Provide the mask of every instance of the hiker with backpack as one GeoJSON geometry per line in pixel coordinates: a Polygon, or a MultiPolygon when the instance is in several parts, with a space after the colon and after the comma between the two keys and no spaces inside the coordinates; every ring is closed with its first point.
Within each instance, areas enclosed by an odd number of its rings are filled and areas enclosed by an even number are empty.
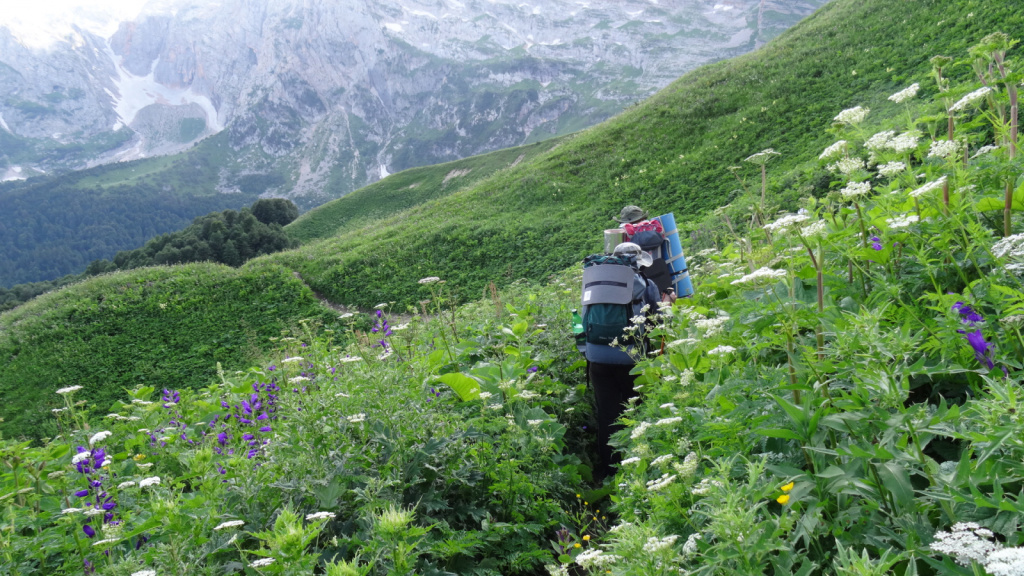
{"type": "Polygon", "coordinates": [[[639,245],[643,251],[651,255],[651,263],[645,267],[644,276],[656,284],[663,300],[670,302],[675,302],[677,295],[673,286],[673,275],[663,253],[663,244],[666,238],[664,229],[661,221],[657,219],[649,219],[648,213],[636,205],[624,206],[618,217],[612,218],[621,225],[624,240],[639,245]]]}
{"type": "Polygon", "coordinates": [[[636,359],[647,354],[649,344],[644,334],[648,317],[659,310],[659,288],[640,271],[651,265],[653,258],[636,243],[624,242],[616,246],[611,255],[600,254],[589,256],[584,260],[583,290],[582,295],[583,314],[584,350],[588,366],[588,378],[594,390],[596,416],[598,427],[598,462],[595,478],[603,478],[611,474],[614,454],[609,443],[610,436],[622,426],[616,423],[631,397],[636,396],[633,377],[630,373],[636,363],[636,359]]]}

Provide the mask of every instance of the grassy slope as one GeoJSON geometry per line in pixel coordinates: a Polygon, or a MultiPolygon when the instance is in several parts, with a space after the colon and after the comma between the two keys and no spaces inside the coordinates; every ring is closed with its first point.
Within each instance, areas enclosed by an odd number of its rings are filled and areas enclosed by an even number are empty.
{"type": "MultiPolygon", "coordinates": [[[[789,172],[817,170],[817,153],[830,142],[823,132],[829,118],[844,107],[871,106],[873,120],[900,112],[885,96],[927,75],[929,57],[938,53],[959,54],[991,30],[1021,31],[1024,18],[1008,0],[956,2],[952,0],[837,0],[756,53],[699,69],[611,121],[561,141],[559,146],[441,199],[423,203],[412,197],[409,208],[388,219],[376,217],[363,228],[345,227],[338,234],[299,249],[251,262],[240,271],[193,266],[137,272],[84,282],[0,317],[0,357],[11,359],[0,377],[0,395],[14,400],[2,409],[9,424],[37,420],[42,412],[34,402],[54,402],[53,388],[82,382],[110,394],[138,382],[137,370],[149,380],[194,384],[209,377],[214,359],[233,367],[245,362],[244,346],[224,347],[219,342],[251,330],[245,344],[255,346],[284,323],[317,311],[308,291],[284,270],[297,271],[313,289],[339,303],[370,305],[383,301],[415,302],[428,294],[416,281],[427,275],[442,276],[466,297],[478,297],[489,281],[506,284],[519,278],[539,280],[574,263],[600,246],[600,232],[624,203],[639,203],[656,213],[673,210],[681,221],[724,203],[738,185],[727,169],[752,153],[771,146],[783,154],[771,166],[776,189],[794,196],[813,190],[785,190],[789,172]],[[124,298],[117,287],[145,274],[158,274],[159,295],[197,302],[202,327],[182,332],[156,312],[157,295],[115,308],[103,307],[102,323],[85,313],[100,298],[124,298]],[[162,348],[177,339],[181,347],[162,348]]],[[[397,185],[375,189],[383,196],[409,186],[410,172],[388,178],[397,185]]],[[[342,201],[324,208],[325,215],[346,205],[342,201]]],[[[752,178],[756,168],[747,163],[742,169],[752,178]]],[[[311,225],[310,238],[327,231],[311,225]]]]}
{"type": "Polygon", "coordinates": [[[138,385],[203,387],[215,377],[217,361],[227,369],[248,368],[248,360],[284,329],[294,326],[300,318],[323,316],[326,312],[312,294],[290,271],[273,266],[254,266],[241,271],[214,264],[192,264],[183,266],[149,268],[103,276],[40,297],[0,317],[0,356],[7,362],[0,374],[0,395],[4,400],[2,432],[7,436],[55,434],[49,409],[60,405],[59,397],[52,392],[62,386],[82,385],[81,397],[104,410],[128,388],[138,385]]]}
{"type": "MultiPolygon", "coordinates": [[[[699,69],[675,82],[651,99],[598,126],[565,139],[558,148],[447,197],[414,208],[366,228],[343,231],[336,237],[267,258],[299,271],[314,289],[335,301],[366,306],[382,301],[416,302],[424,294],[415,281],[430,274],[443,277],[469,297],[476,297],[489,281],[504,283],[521,277],[537,279],[570,265],[600,246],[600,232],[623,204],[640,204],[656,213],[673,211],[681,221],[726,203],[739,186],[727,167],[739,165],[752,180],[758,168],[741,160],[769,146],[782,154],[771,164],[775,190],[792,198],[814,192],[814,188],[788,189],[793,170],[819,170],[815,156],[830,142],[825,131],[829,119],[841,109],[863,104],[875,110],[873,118],[896,115],[902,109],[885,99],[889,94],[927,76],[929,58],[940,53],[963,54],[966,48],[993,30],[1019,30],[1022,19],[1011,1],[949,1],[836,0],[756,53],[699,69]]],[[[816,181],[827,188],[828,176],[822,171],[816,181]]]]}
{"type": "Polygon", "coordinates": [[[529,159],[554,147],[559,140],[554,139],[531,145],[511,148],[448,163],[406,170],[356,191],[339,200],[330,202],[304,214],[285,228],[289,234],[304,242],[331,237],[341,230],[349,230],[392,215],[398,212],[439,198],[476,183],[500,170],[529,159]]]}

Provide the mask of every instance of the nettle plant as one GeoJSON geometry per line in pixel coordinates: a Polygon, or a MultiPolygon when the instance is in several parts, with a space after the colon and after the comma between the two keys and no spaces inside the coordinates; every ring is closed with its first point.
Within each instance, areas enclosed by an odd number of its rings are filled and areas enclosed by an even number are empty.
{"type": "Polygon", "coordinates": [[[547,335],[547,321],[567,312],[534,295],[508,298],[500,318],[466,320],[440,310],[393,325],[385,306],[369,315],[369,322],[348,315],[351,334],[338,335],[305,322],[293,335],[274,339],[276,360],[240,373],[219,372],[219,381],[202,390],[138,388],[96,425],[76,397],[78,386],[58,390],[66,406],[55,411],[61,433],[41,446],[4,441],[0,453],[0,572],[7,574],[111,574],[123,576],[161,574],[505,574],[534,572],[553,556],[548,541],[567,526],[575,528],[582,465],[575,453],[587,411],[582,408],[580,388],[553,378],[551,344],[567,342],[568,327],[558,327],[558,338],[547,335]]]}
{"type": "Polygon", "coordinates": [[[651,335],[663,343],[665,353],[640,363],[643,398],[622,418],[626,427],[615,439],[623,456],[614,498],[620,523],[591,547],[581,564],[589,573],[640,574],[821,574],[1024,574],[1024,515],[1024,417],[1021,413],[1024,306],[1023,168],[1018,158],[1017,87],[1023,78],[1005,54],[1017,43],[995,33],[974,46],[962,64],[975,71],[974,82],[955,86],[945,75],[953,60],[934,58],[931,83],[915,83],[892,95],[888,124],[871,126],[872,111],[858,105],[837,114],[830,129],[836,139],[817,159],[833,176],[832,192],[821,198],[808,198],[799,213],[778,215],[762,225],[755,212],[749,236],[739,237],[725,211],[721,216],[733,241],[693,257],[698,297],[672,310],[673,317],[651,335]],[[654,553],[640,543],[672,541],[654,553]]]}

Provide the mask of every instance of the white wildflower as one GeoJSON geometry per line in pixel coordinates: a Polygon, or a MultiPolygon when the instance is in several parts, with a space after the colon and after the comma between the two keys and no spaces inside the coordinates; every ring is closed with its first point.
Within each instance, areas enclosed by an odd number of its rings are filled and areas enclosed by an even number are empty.
{"type": "MultiPolygon", "coordinates": [[[[139,463],[141,464],[136,464],[136,467],[142,470],[147,470],[153,466],[153,463],[139,463]]],[[[140,486],[141,488],[141,484],[140,482],[140,486]]]]}
{"type": "Polygon", "coordinates": [[[675,456],[671,454],[666,454],[656,458],[652,462],[652,466],[659,466],[666,463],[671,461],[675,456]]]}
{"type": "Polygon", "coordinates": [[[364,360],[361,357],[357,356],[347,356],[343,358],[340,358],[339,361],[343,363],[347,363],[360,361],[364,360]]]}
{"type": "Polygon", "coordinates": [[[540,425],[543,421],[542,419],[530,419],[532,420],[527,420],[528,425],[532,426],[536,426],[540,425]]]}
{"type": "Polygon", "coordinates": [[[736,351],[736,348],[731,346],[725,345],[720,345],[715,348],[708,351],[708,355],[722,355],[734,352],[736,351]]]}
{"type": "Polygon", "coordinates": [[[755,271],[731,282],[732,285],[751,285],[770,284],[780,279],[785,278],[788,274],[786,270],[779,270],[763,267],[755,271]]]}
{"type": "Polygon", "coordinates": [[[766,164],[770,160],[772,155],[779,155],[779,153],[775,151],[771,148],[768,148],[752,155],[746,158],[745,161],[757,164],[766,164]]]}
{"type": "Polygon", "coordinates": [[[74,392],[83,388],[79,385],[74,385],[76,386],[65,387],[57,390],[56,393],[60,395],[66,395],[74,392]]]}
{"type": "Polygon", "coordinates": [[[713,488],[722,486],[720,481],[703,478],[700,483],[691,490],[691,493],[695,495],[705,495],[713,488]]]}
{"type": "Polygon", "coordinates": [[[666,345],[667,347],[672,348],[680,347],[680,346],[696,344],[698,341],[693,338],[685,338],[683,339],[678,339],[671,342],[666,345]]]}
{"type": "Polygon", "coordinates": [[[643,436],[646,431],[651,427],[651,422],[643,421],[635,427],[631,433],[631,439],[636,440],[643,436]]]}
{"type": "Polygon", "coordinates": [[[983,155],[987,154],[996,150],[1000,148],[1000,146],[994,145],[985,145],[978,149],[971,157],[973,159],[983,155]]]}
{"type": "Polygon", "coordinates": [[[339,319],[345,319],[350,318],[354,316],[354,313],[350,312],[347,312],[339,316],[339,319]]]}
{"type": "Polygon", "coordinates": [[[930,192],[941,188],[946,183],[947,177],[943,176],[938,179],[927,183],[920,187],[910,192],[909,195],[913,198],[918,198],[930,192]]]}
{"type": "Polygon", "coordinates": [[[908,131],[894,138],[888,142],[887,147],[892,150],[898,153],[905,153],[916,149],[918,145],[918,141],[920,137],[920,133],[916,131],[908,131]]]}
{"type": "Polygon", "coordinates": [[[366,421],[366,413],[359,413],[354,415],[352,415],[345,418],[351,423],[358,423],[366,421]]]}
{"type": "Polygon", "coordinates": [[[856,107],[844,110],[834,117],[835,122],[853,125],[858,124],[864,120],[870,109],[857,106],[856,107]]]}
{"type": "Polygon", "coordinates": [[[673,410],[677,407],[672,403],[666,403],[661,405],[660,406],[661,409],[666,409],[673,410]]]}
{"type": "Polygon", "coordinates": [[[432,276],[423,278],[418,281],[419,284],[431,284],[441,281],[440,277],[432,276]]]}
{"type": "Polygon", "coordinates": [[[381,310],[387,307],[388,304],[386,303],[380,303],[375,306],[374,305],[374,309],[381,310]]]}
{"type": "Polygon", "coordinates": [[[810,218],[806,215],[790,214],[784,216],[773,222],[765,225],[764,228],[771,231],[781,231],[786,229],[795,224],[806,221],[810,218]]]}
{"type": "Polygon", "coordinates": [[[994,552],[989,555],[985,564],[985,570],[993,576],[1020,576],[1024,575],[1024,548],[1019,547],[1002,549],[994,552]]]}
{"type": "Polygon", "coordinates": [[[891,178],[905,171],[907,167],[905,163],[900,161],[892,161],[885,164],[878,166],[878,173],[882,176],[891,178]]]}
{"type": "Polygon", "coordinates": [[[550,575],[551,576],[569,576],[567,564],[563,564],[559,566],[553,565],[546,565],[545,567],[550,575]]]}
{"type": "Polygon", "coordinates": [[[839,140],[833,144],[828,147],[820,154],[819,159],[828,159],[839,154],[843,152],[848,142],[844,140],[839,140]]]}
{"type": "Polygon", "coordinates": [[[643,550],[649,553],[655,553],[672,545],[673,545],[678,538],[675,534],[661,539],[655,537],[650,537],[644,545],[643,550]]]}
{"type": "Polygon", "coordinates": [[[881,132],[875,134],[865,141],[864,146],[866,149],[874,151],[890,149],[891,143],[896,134],[895,131],[890,130],[881,132]]]}
{"type": "Polygon", "coordinates": [[[606,553],[598,548],[591,548],[584,551],[577,556],[575,560],[581,566],[585,568],[599,569],[613,564],[619,560],[622,560],[620,556],[606,553]]]}
{"type": "Polygon", "coordinates": [[[669,475],[666,473],[657,479],[646,482],[646,491],[653,492],[659,491],[672,483],[676,479],[677,475],[669,475]]]}
{"type": "Polygon", "coordinates": [[[1024,233],[1004,237],[992,246],[992,253],[997,257],[1007,257],[1015,258],[1024,256],[1024,233]]]}
{"type": "Polygon", "coordinates": [[[927,158],[935,158],[948,159],[958,157],[961,151],[961,143],[955,140],[933,140],[930,145],[929,152],[927,158]]]}
{"type": "Polygon", "coordinates": [[[632,457],[624,459],[620,463],[620,465],[623,466],[629,465],[640,461],[641,459],[638,457],[632,457]]]}
{"type": "Polygon", "coordinates": [[[76,465],[81,462],[91,457],[91,451],[81,452],[76,454],[72,457],[71,464],[76,465]]]}
{"type": "Polygon", "coordinates": [[[89,440],[89,445],[92,446],[99,442],[104,440],[112,435],[112,432],[108,431],[101,431],[92,436],[89,440]]]}
{"type": "Polygon", "coordinates": [[[838,172],[847,176],[865,168],[866,164],[864,160],[858,157],[848,158],[840,158],[836,163],[829,165],[828,169],[833,172],[838,172]]]}
{"type": "Polygon", "coordinates": [[[297,384],[299,383],[306,382],[310,380],[310,378],[301,375],[299,376],[292,377],[288,379],[289,383],[297,384]]]}
{"type": "MultiPolygon", "coordinates": [[[[149,486],[155,485],[159,485],[161,481],[160,477],[156,476],[152,476],[154,477],[145,478],[139,481],[138,486],[141,488],[145,488],[149,486]]],[[[140,468],[144,465],[139,465],[140,468]]]]}
{"type": "Polygon", "coordinates": [[[1000,544],[990,541],[994,533],[972,522],[961,522],[953,525],[950,532],[940,531],[934,534],[935,541],[929,546],[932,550],[952,556],[960,565],[967,566],[973,561],[985,564],[990,554],[1001,548],[1000,544]]]}
{"type": "Polygon", "coordinates": [[[157,572],[154,570],[142,570],[140,571],[134,572],[130,575],[132,576],[156,576],[157,572]]]}
{"type": "Polygon", "coordinates": [[[57,414],[69,410],[66,408],[56,408],[51,410],[52,413],[57,414]]]}
{"type": "Polygon", "coordinates": [[[853,200],[871,193],[871,186],[870,182],[849,182],[843,189],[839,190],[840,194],[844,200],[853,200]]]}
{"type": "Polygon", "coordinates": [[[985,86],[969,93],[963,97],[949,108],[948,112],[957,112],[965,110],[969,106],[984,98],[995,91],[992,88],[985,86]]]}
{"type": "Polygon", "coordinates": [[[823,220],[817,220],[801,228],[800,232],[800,236],[806,239],[813,239],[824,235],[827,227],[827,222],[823,220]]]}
{"type": "Polygon", "coordinates": [[[249,564],[249,567],[258,568],[267,566],[273,563],[275,559],[271,557],[267,557],[269,558],[264,558],[256,560],[249,564]]]}
{"type": "Polygon", "coordinates": [[[392,327],[392,330],[395,331],[404,330],[409,328],[410,324],[411,323],[403,323],[392,327]]]}
{"type": "Polygon", "coordinates": [[[90,509],[84,510],[84,515],[88,517],[92,517],[105,514],[106,511],[101,508],[94,508],[90,509]]]}
{"type": "Polygon", "coordinates": [[[887,223],[891,229],[896,229],[905,228],[919,221],[919,217],[914,214],[909,214],[886,219],[887,223]]]}
{"type": "Polygon", "coordinates": [[[480,392],[478,396],[478,398],[485,401],[493,396],[492,392],[488,392],[484,391],[486,392],[480,392]]]}
{"type": "Polygon", "coordinates": [[[78,513],[83,511],[83,509],[79,508],[68,508],[61,510],[62,515],[63,514],[69,514],[78,513]]]}
{"type": "Polygon", "coordinates": [[[694,533],[689,536],[683,546],[682,551],[684,555],[690,555],[698,552],[697,541],[702,539],[701,533],[694,533]]]}
{"type": "Polygon", "coordinates": [[[523,400],[532,400],[540,397],[539,393],[529,390],[523,390],[517,392],[517,397],[523,400]]]}
{"type": "Polygon", "coordinates": [[[691,451],[687,455],[681,464],[674,464],[674,468],[681,478],[685,479],[690,477],[695,473],[699,463],[700,458],[696,453],[691,451]]]}
{"type": "Polygon", "coordinates": [[[334,518],[338,514],[334,513],[325,511],[309,514],[304,518],[308,521],[314,521],[330,519],[334,518]]]}
{"type": "Polygon", "coordinates": [[[240,527],[246,523],[241,520],[230,520],[224,522],[220,524],[214,528],[215,531],[219,531],[225,529],[240,527]]]}
{"type": "Polygon", "coordinates": [[[901,103],[916,96],[920,88],[919,83],[914,83],[906,88],[889,96],[888,99],[896,103],[901,103]]]}
{"type": "Polygon", "coordinates": [[[107,538],[95,542],[91,545],[95,546],[99,546],[111,544],[121,540],[118,538],[107,538]]]}
{"type": "Polygon", "coordinates": [[[289,357],[282,360],[282,363],[289,363],[300,362],[304,361],[304,357],[289,357]]]}
{"type": "Polygon", "coordinates": [[[137,398],[132,400],[132,404],[143,405],[149,405],[153,404],[153,402],[140,399],[137,398]]]}
{"type": "Polygon", "coordinates": [[[126,481],[121,483],[117,486],[117,489],[121,490],[133,487],[137,484],[133,481],[126,481]]]}
{"type": "Polygon", "coordinates": [[[682,417],[670,417],[668,418],[664,418],[659,420],[654,423],[654,426],[669,426],[678,423],[682,421],[682,417]]]}

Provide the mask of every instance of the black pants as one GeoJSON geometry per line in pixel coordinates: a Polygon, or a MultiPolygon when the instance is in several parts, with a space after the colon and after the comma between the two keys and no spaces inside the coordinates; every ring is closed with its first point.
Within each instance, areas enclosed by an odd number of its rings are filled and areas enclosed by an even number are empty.
{"type": "Polygon", "coordinates": [[[616,422],[627,405],[627,400],[635,396],[634,384],[635,376],[631,376],[630,372],[634,365],[622,365],[589,363],[589,378],[594,391],[596,416],[598,426],[597,437],[598,465],[594,475],[597,480],[613,474],[612,465],[617,463],[619,459],[614,454],[609,442],[610,436],[623,427],[616,422]]]}

